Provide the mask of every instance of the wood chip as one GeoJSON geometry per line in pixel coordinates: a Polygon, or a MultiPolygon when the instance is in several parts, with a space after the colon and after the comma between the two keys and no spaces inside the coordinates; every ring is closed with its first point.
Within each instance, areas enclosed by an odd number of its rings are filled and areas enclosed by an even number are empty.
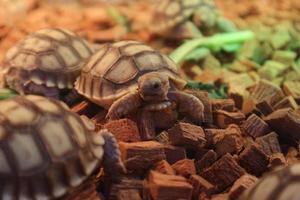
{"type": "Polygon", "coordinates": [[[241,166],[249,173],[256,176],[261,176],[266,170],[267,172],[269,161],[267,155],[255,145],[252,145],[243,150],[243,152],[239,155],[239,159],[238,161],[240,165],[241,166]]]}
{"type": "Polygon", "coordinates": [[[129,190],[124,190],[118,191],[116,200],[129,200],[127,199],[134,200],[142,200],[142,199],[141,195],[140,195],[138,190],[132,189],[127,189],[129,190]]]}
{"type": "Polygon", "coordinates": [[[238,200],[241,195],[244,191],[252,186],[258,179],[254,176],[247,174],[245,174],[235,181],[235,182],[231,188],[229,192],[229,196],[230,200],[238,200]]]}
{"type": "Polygon", "coordinates": [[[281,153],[281,150],[278,139],[278,135],[274,132],[268,134],[267,135],[256,138],[255,142],[259,145],[258,146],[266,155],[271,156],[272,154],[281,153]]]}
{"type": "Polygon", "coordinates": [[[236,108],[241,109],[242,109],[244,102],[249,96],[249,91],[243,88],[239,87],[230,87],[228,91],[228,97],[232,99],[234,101],[235,105],[236,108]]]}
{"type": "Polygon", "coordinates": [[[189,178],[191,175],[196,174],[196,170],[194,162],[194,160],[190,159],[182,159],[184,160],[180,160],[173,164],[172,167],[178,176],[179,175],[184,176],[184,177],[189,178]]]}
{"type": "Polygon", "coordinates": [[[138,128],[136,123],[131,120],[127,119],[119,119],[121,120],[116,120],[110,121],[104,125],[104,128],[108,130],[116,137],[117,141],[128,142],[136,142],[141,141],[141,140],[138,128]]]}
{"type": "Polygon", "coordinates": [[[166,200],[183,199],[190,200],[192,196],[192,192],[193,188],[191,184],[189,184],[185,178],[181,176],[169,175],[162,174],[154,171],[150,171],[148,178],[148,185],[151,196],[154,200],[166,200]]]}
{"type": "Polygon", "coordinates": [[[72,111],[80,115],[85,115],[91,118],[92,117],[100,111],[102,109],[97,108],[94,104],[88,101],[83,101],[75,105],[71,108],[71,112],[72,111]]]}
{"type": "Polygon", "coordinates": [[[261,116],[261,115],[266,116],[272,113],[273,111],[274,113],[274,110],[272,106],[271,107],[270,103],[265,100],[262,101],[256,104],[256,107],[255,107],[253,112],[258,115],[261,116]]]}
{"type": "Polygon", "coordinates": [[[222,128],[226,128],[231,124],[235,124],[240,125],[245,119],[246,118],[244,114],[240,112],[228,112],[223,110],[219,110],[214,113],[214,122],[218,127],[222,128]]]}
{"type": "Polygon", "coordinates": [[[242,124],[242,128],[244,132],[251,136],[255,138],[259,137],[271,132],[270,128],[269,128],[268,124],[255,114],[253,114],[249,116],[246,121],[242,124]]]}
{"type": "Polygon", "coordinates": [[[218,156],[217,158],[217,153],[215,151],[211,150],[210,150],[205,154],[204,154],[202,158],[200,160],[196,161],[195,165],[197,173],[199,174],[200,173],[211,166],[215,161],[216,163],[218,156]]]}
{"type": "Polygon", "coordinates": [[[178,147],[170,145],[166,145],[164,146],[164,150],[166,157],[166,159],[169,164],[173,164],[178,161],[186,158],[186,152],[185,148],[182,147],[178,147]]]}
{"type": "Polygon", "coordinates": [[[121,154],[122,159],[125,164],[128,173],[133,173],[138,175],[143,174],[149,169],[156,163],[162,160],[165,160],[166,158],[163,145],[157,142],[152,141],[149,141],[145,142],[139,142],[129,143],[121,142],[119,143],[121,154]]]}
{"type": "Polygon", "coordinates": [[[187,148],[199,148],[204,147],[206,142],[204,130],[201,127],[187,123],[185,123],[179,122],[179,123],[175,125],[175,126],[168,130],[170,141],[171,144],[176,145],[183,146],[187,148]]]}
{"type": "Polygon", "coordinates": [[[211,99],[212,109],[214,111],[220,110],[224,110],[229,112],[233,112],[235,107],[235,102],[231,99],[211,99]]]}
{"type": "Polygon", "coordinates": [[[214,148],[214,144],[218,141],[215,140],[219,138],[218,135],[224,135],[226,130],[224,129],[205,129],[205,133],[207,142],[206,144],[206,148],[212,148],[210,149],[214,148]]]}
{"type": "Polygon", "coordinates": [[[225,131],[224,134],[216,135],[214,141],[214,146],[215,152],[216,152],[218,157],[220,157],[226,154],[227,153],[234,154],[238,153],[242,150],[243,146],[243,141],[240,128],[236,125],[235,124],[231,124],[225,131]]]}
{"type": "Polygon", "coordinates": [[[210,198],[211,194],[213,194],[215,190],[215,186],[200,176],[198,175],[192,175],[189,180],[190,183],[193,187],[193,199],[201,200],[208,199],[210,198]]]}
{"type": "Polygon", "coordinates": [[[297,143],[300,139],[300,134],[298,134],[300,131],[300,114],[297,112],[289,108],[285,109],[281,109],[274,112],[265,118],[264,119],[276,133],[277,133],[282,137],[289,139],[297,143]]]}
{"type": "Polygon", "coordinates": [[[266,80],[260,80],[249,97],[244,103],[243,108],[243,113],[249,114],[248,113],[252,112],[256,105],[257,104],[263,101],[264,101],[268,102],[271,106],[275,104],[281,100],[283,97],[284,99],[284,95],[281,89],[273,83],[266,80]]]}
{"type": "Polygon", "coordinates": [[[300,103],[300,81],[285,81],[283,84],[283,90],[286,95],[290,95],[295,99],[297,103],[300,103]]]}
{"type": "Polygon", "coordinates": [[[231,185],[239,178],[246,173],[244,169],[240,166],[230,154],[226,154],[211,166],[199,174],[201,176],[216,186],[217,191],[222,191],[229,187],[231,185]]]}
{"type": "Polygon", "coordinates": [[[169,142],[169,135],[167,131],[162,131],[162,132],[158,134],[155,138],[155,140],[163,144],[168,144],[169,142]]]}
{"type": "Polygon", "coordinates": [[[124,200],[126,199],[124,195],[126,194],[129,196],[131,196],[131,198],[126,198],[129,199],[136,200],[140,200],[144,192],[144,181],[142,180],[130,178],[123,177],[119,182],[111,184],[109,195],[109,200],[122,200],[122,197],[124,200]]]}
{"type": "Polygon", "coordinates": [[[274,110],[276,110],[284,108],[290,108],[296,110],[298,107],[298,105],[294,98],[292,96],[288,96],[284,98],[280,101],[276,103],[273,107],[274,110]]]}
{"type": "Polygon", "coordinates": [[[175,172],[171,165],[165,160],[161,160],[163,161],[158,161],[160,162],[156,163],[153,169],[155,171],[159,172],[163,174],[171,175],[175,175],[175,172]]]}

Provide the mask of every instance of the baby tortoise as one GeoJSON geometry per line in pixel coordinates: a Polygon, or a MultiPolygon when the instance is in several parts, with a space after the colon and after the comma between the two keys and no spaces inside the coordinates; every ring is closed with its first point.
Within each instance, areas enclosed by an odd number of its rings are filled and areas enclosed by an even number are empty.
{"type": "Polygon", "coordinates": [[[8,50],[3,63],[3,73],[5,85],[21,94],[37,94],[50,97],[59,98],[60,92],[65,89],[72,89],[75,81],[80,72],[83,63],[93,52],[87,42],[74,33],[65,29],[43,29],[32,33],[8,50]]]}
{"type": "Polygon", "coordinates": [[[300,187],[300,163],[297,163],[284,168],[278,169],[268,174],[263,177],[254,185],[250,188],[244,192],[240,199],[241,200],[258,200],[256,199],[263,200],[294,200],[299,199],[300,195],[299,191],[300,187]]]}
{"type": "Polygon", "coordinates": [[[87,62],[83,68],[81,74],[75,83],[75,87],[79,93],[92,101],[108,110],[107,117],[112,120],[119,119],[141,107],[146,111],[159,111],[171,106],[171,102],[175,102],[181,112],[183,112],[192,120],[199,123],[202,122],[204,106],[200,100],[194,96],[181,91],[184,87],[186,83],[179,75],[177,71],[176,66],[172,60],[165,55],[140,42],[134,41],[122,41],[116,43],[103,45],[103,47],[94,54],[87,62]]]}
{"type": "Polygon", "coordinates": [[[152,24],[151,28],[157,34],[173,38],[188,38],[201,36],[202,33],[197,29],[200,29],[203,31],[214,28],[220,29],[222,31],[234,31],[235,29],[234,25],[230,22],[223,18],[216,6],[213,0],[162,0],[155,10],[152,19],[152,24]]]}
{"type": "Polygon", "coordinates": [[[65,104],[59,101],[39,96],[29,95],[15,97],[8,100],[0,101],[0,199],[11,199],[18,200],[25,199],[44,200],[56,198],[63,196],[74,187],[78,186],[103,164],[105,169],[109,169],[109,172],[113,173],[123,169],[117,143],[112,134],[104,130],[97,133],[93,132],[90,121],[85,121],[76,114],[72,113],[65,104]]]}

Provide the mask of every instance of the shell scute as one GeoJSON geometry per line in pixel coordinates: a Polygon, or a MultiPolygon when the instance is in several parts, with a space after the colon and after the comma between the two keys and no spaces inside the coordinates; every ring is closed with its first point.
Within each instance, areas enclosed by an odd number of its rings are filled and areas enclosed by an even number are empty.
{"type": "Polygon", "coordinates": [[[123,58],[125,59],[121,59],[111,67],[107,73],[106,72],[105,78],[110,81],[117,84],[122,84],[134,79],[136,75],[137,75],[139,71],[136,67],[131,58],[123,58]]]}
{"type": "Polygon", "coordinates": [[[162,68],[163,63],[162,60],[161,55],[155,52],[144,52],[146,53],[141,53],[135,57],[135,61],[140,71],[158,70],[158,69],[162,68]]]}
{"type": "Polygon", "coordinates": [[[46,121],[41,123],[39,128],[39,132],[43,139],[44,143],[48,146],[49,150],[51,153],[53,158],[61,158],[65,155],[67,155],[71,153],[75,147],[72,142],[71,138],[66,129],[64,123],[63,123],[59,120],[53,120],[49,121],[46,121]]]}
{"type": "Polygon", "coordinates": [[[43,165],[45,161],[40,149],[39,148],[34,138],[31,134],[18,133],[14,133],[11,137],[8,143],[16,159],[17,166],[19,171],[19,173],[24,173],[37,169],[43,165]],[[26,160],[24,163],[24,159],[26,160]]]}
{"type": "Polygon", "coordinates": [[[114,48],[110,48],[105,54],[98,62],[96,66],[94,67],[92,71],[93,75],[100,77],[106,73],[119,59],[121,55],[120,56],[119,50],[114,48]]]}

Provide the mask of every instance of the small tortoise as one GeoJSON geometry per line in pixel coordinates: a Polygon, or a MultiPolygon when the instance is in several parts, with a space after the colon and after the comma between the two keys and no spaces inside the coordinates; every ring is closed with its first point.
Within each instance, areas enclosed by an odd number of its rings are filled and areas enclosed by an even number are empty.
{"type": "MultiPolygon", "coordinates": [[[[198,29],[200,28],[201,30],[210,29],[221,24],[217,22],[226,23],[226,28],[229,28],[231,30],[220,30],[223,31],[231,31],[236,29],[231,23],[222,17],[213,0],[163,0],[156,8],[153,15],[152,20],[152,25],[151,27],[154,32],[168,37],[175,38],[188,38],[202,35],[198,29]]],[[[220,29],[224,28],[223,26],[219,26],[220,29]]]]}
{"type": "Polygon", "coordinates": [[[284,168],[281,168],[267,174],[263,177],[255,184],[250,188],[244,192],[240,199],[241,200],[296,200],[300,200],[300,163],[297,163],[284,168]]]}
{"type": "Polygon", "coordinates": [[[72,89],[75,81],[80,72],[83,63],[93,52],[87,42],[74,33],[65,29],[43,29],[30,34],[14,46],[8,50],[3,62],[3,69],[4,83],[10,88],[22,94],[37,94],[50,97],[59,98],[60,92],[64,89],[72,89]]]}
{"type": "Polygon", "coordinates": [[[199,123],[202,122],[204,106],[200,100],[194,96],[181,91],[184,87],[186,83],[179,75],[177,71],[176,66],[172,60],[165,55],[140,42],[134,41],[123,41],[111,44],[106,44],[91,57],[84,66],[81,74],[75,83],[75,88],[79,94],[81,94],[92,101],[108,110],[107,118],[112,119],[118,119],[136,110],[141,107],[145,110],[150,111],[159,111],[171,106],[171,102],[175,102],[180,111],[184,112],[192,120],[199,123]]]}
{"type": "Polygon", "coordinates": [[[124,169],[120,159],[120,154],[117,143],[112,134],[104,130],[97,134],[91,130],[92,126],[90,121],[85,121],[76,114],[71,112],[65,104],[56,100],[34,95],[29,95],[25,96],[20,96],[5,100],[0,102],[0,199],[12,199],[16,200],[27,199],[51,199],[60,197],[64,195],[74,187],[78,186],[97,169],[103,164],[105,169],[109,169],[111,173],[124,169]]]}

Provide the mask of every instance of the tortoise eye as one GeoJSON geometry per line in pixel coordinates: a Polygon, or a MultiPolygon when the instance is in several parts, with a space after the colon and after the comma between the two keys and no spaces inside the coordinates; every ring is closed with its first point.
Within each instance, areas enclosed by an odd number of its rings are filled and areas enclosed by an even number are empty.
{"type": "Polygon", "coordinates": [[[154,82],[152,86],[154,90],[155,89],[159,89],[161,85],[159,82],[154,82]]]}

